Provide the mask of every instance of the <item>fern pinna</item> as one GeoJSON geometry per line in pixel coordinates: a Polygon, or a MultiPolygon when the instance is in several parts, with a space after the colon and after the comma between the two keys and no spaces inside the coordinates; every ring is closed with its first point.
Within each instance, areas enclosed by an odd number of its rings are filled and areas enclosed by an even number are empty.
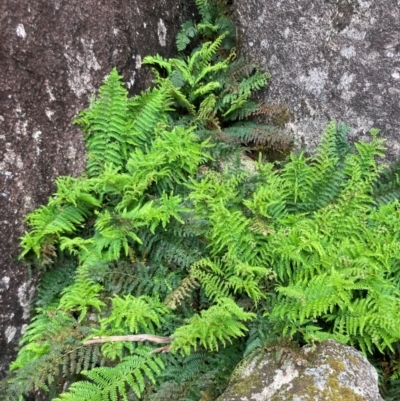
{"type": "Polygon", "coordinates": [[[38,393],[54,400],[193,400],[217,398],[227,384],[231,372],[241,359],[265,344],[270,337],[290,337],[310,342],[331,338],[357,346],[366,353],[393,358],[391,370],[395,375],[399,333],[399,204],[396,196],[395,171],[385,172],[375,160],[384,150],[375,130],[369,143],[358,142],[353,149],[346,141],[348,127],[330,123],[314,156],[294,152],[283,163],[264,163],[261,156],[254,172],[231,160],[212,160],[217,148],[230,150],[241,142],[268,142],[277,129],[247,119],[262,108],[250,99],[251,93],[265,84],[269,76],[249,63],[237,58],[232,47],[232,25],[226,17],[218,17],[218,6],[206,0],[197,0],[202,21],[185,23],[177,39],[180,55],[176,58],[148,57],[146,63],[157,67],[154,87],[130,99],[115,69],[105,80],[98,97],[75,121],[84,130],[88,151],[87,171],[80,178],[62,177],[56,181],[57,190],[48,203],[26,217],[30,230],[22,239],[22,256],[42,270],[34,317],[23,338],[20,351],[7,382],[7,398],[14,401],[38,393]],[[387,185],[379,185],[380,176],[385,176],[387,185]]]}

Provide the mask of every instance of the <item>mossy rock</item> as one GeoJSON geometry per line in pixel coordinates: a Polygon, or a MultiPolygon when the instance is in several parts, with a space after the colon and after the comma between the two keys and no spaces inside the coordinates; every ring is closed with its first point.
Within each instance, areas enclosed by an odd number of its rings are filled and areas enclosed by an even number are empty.
{"type": "Polygon", "coordinates": [[[227,390],[217,401],[248,401],[253,400],[264,401],[383,401],[378,390],[378,376],[374,368],[365,357],[352,347],[342,345],[334,341],[330,340],[313,347],[306,346],[298,350],[280,348],[261,350],[242,364],[227,390]]]}

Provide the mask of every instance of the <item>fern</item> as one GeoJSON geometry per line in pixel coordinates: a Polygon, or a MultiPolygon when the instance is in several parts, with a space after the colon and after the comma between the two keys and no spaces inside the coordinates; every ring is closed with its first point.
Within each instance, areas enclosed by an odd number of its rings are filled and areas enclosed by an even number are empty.
{"type": "Polygon", "coordinates": [[[193,21],[186,21],[186,22],[182,24],[180,32],[177,35],[176,39],[176,43],[178,51],[182,51],[185,50],[190,43],[192,39],[196,37],[197,33],[197,31],[193,21]]]}
{"type": "Polygon", "coordinates": [[[116,69],[114,68],[106,79],[99,92],[99,99],[92,103],[91,107],[86,111],[82,112],[74,122],[81,126],[86,134],[86,139],[88,150],[88,159],[87,170],[91,176],[98,176],[102,171],[105,164],[111,163],[117,166],[122,166],[128,150],[126,145],[127,125],[127,114],[128,108],[127,91],[122,85],[121,78],[118,74],[116,69]]]}
{"type": "Polygon", "coordinates": [[[69,286],[64,288],[59,304],[59,309],[64,310],[79,312],[78,322],[81,322],[89,310],[93,309],[100,311],[101,307],[105,305],[104,302],[99,299],[99,294],[103,288],[100,284],[96,283],[89,275],[85,265],[78,269],[74,283],[69,286]]]}
{"type": "Polygon", "coordinates": [[[211,399],[217,397],[225,387],[232,371],[240,359],[240,349],[236,346],[230,346],[217,353],[213,353],[202,351],[194,352],[183,358],[172,355],[168,355],[168,365],[162,375],[163,382],[159,387],[156,392],[143,399],[147,400],[158,401],[163,401],[167,399],[195,401],[201,400],[206,393],[211,399]]]}
{"type": "Polygon", "coordinates": [[[374,198],[378,206],[392,202],[400,199],[399,176],[399,162],[395,161],[390,165],[383,170],[381,174],[380,179],[375,182],[374,187],[374,198]]]}
{"type": "Polygon", "coordinates": [[[25,233],[21,241],[22,250],[21,257],[25,256],[31,249],[39,258],[41,253],[46,251],[45,247],[50,245],[56,241],[62,234],[66,234],[73,233],[84,222],[86,217],[89,216],[89,208],[84,205],[66,205],[63,207],[58,207],[55,205],[43,206],[30,214],[26,220],[32,228],[30,232],[25,233]]]}
{"type": "Polygon", "coordinates": [[[156,82],[174,98],[178,107],[184,107],[192,117],[192,122],[221,130],[222,123],[247,118],[258,109],[257,103],[250,100],[251,93],[264,87],[269,79],[269,74],[260,72],[254,64],[248,64],[241,61],[234,61],[236,54],[233,46],[234,30],[230,21],[226,18],[216,17],[217,5],[202,1],[198,5],[204,22],[195,26],[190,22],[184,24],[177,40],[179,50],[184,50],[189,45],[191,38],[201,35],[206,38],[200,47],[194,49],[188,57],[174,58],[167,60],[158,55],[153,57],[148,55],[143,61],[144,64],[149,64],[164,72],[167,78],[162,78],[157,70],[153,69],[156,76],[156,82]]]}
{"type": "Polygon", "coordinates": [[[164,366],[162,360],[158,357],[150,356],[147,349],[143,347],[135,350],[135,354],[124,358],[116,367],[102,367],[80,372],[90,380],[80,381],[73,383],[67,392],[54,399],[54,401],[83,400],[100,401],[109,400],[113,401],[119,399],[128,400],[128,389],[131,389],[137,397],[140,397],[145,388],[146,379],[155,384],[157,374],[159,376],[164,366]]]}
{"type": "Polygon", "coordinates": [[[400,275],[399,244],[400,205],[397,199],[397,168],[387,171],[375,161],[385,150],[374,129],[369,143],[360,142],[351,147],[346,140],[348,128],[331,121],[315,154],[291,153],[285,162],[269,164],[261,154],[251,171],[242,168],[238,146],[247,145],[254,154],[270,146],[285,153],[288,146],[276,127],[251,121],[274,113],[280,106],[257,105],[251,94],[265,86],[270,76],[252,63],[236,57],[232,22],[220,13],[223,1],[196,0],[202,20],[184,24],[177,38],[180,55],[169,60],[159,56],[145,58],[155,73],[154,87],[130,99],[115,69],[107,77],[97,99],[75,121],[84,129],[88,152],[87,172],[78,178],[60,177],[50,202],[26,217],[30,231],[22,238],[22,252],[35,266],[48,265],[39,285],[35,317],[25,333],[8,385],[9,399],[18,399],[38,393],[59,400],[148,400],[171,399],[183,400],[216,399],[223,391],[237,363],[260,348],[294,339],[311,343],[330,338],[356,346],[368,355],[393,362],[385,377],[397,380],[400,275]],[[138,345],[137,341],[162,342],[159,348],[138,345]],[[383,174],[386,178],[383,185],[377,183],[383,174]]]}
{"type": "Polygon", "coordinates": [[[129,110],[132,115],[132,119],[129,123],[128,130],[128,135],[127,142],[133,145],[143,149],[144,146],[152,140],[156,126],[167,121],[167,114],[171,109],[171,98],[167,91],[163,88],[155,88],[146,92],[145,92],[140,96],[136,96],[129,101],[129,110]]]}
{"type": "Polygon", "coordinates": [[[175,331],[171,349],[174,352],[179,352],[184,355],[190,354],[192,346],[196,350],[199,344],[210,350],[218,350],[220,346],[219,342],[225,345],[233,339],[239,337],[243,336],[247,328],[242,322],[249,320],[255,317],[255,313],[244,312],[235,302],[228,298],[220,297],[216,305],[201,313],[201,315],[196,315],[192,317],[187,325],[180,327],[175,331]]]}
{"type": "MultiPolygon", "coordinates": [[[[80,178],[62,177],[57,180],[57,190],[46,206],[31,214],[27,220],[31,228],[23,240],[23,257],[31,252],[45,264],[64,257],[71,262],[67,277],[60,272],[45,277],[38,305],[37,318],[29,328],[18,362],[14,365],[16,381],[10,382],[10,391],[17,397],[41,389],[54,397],[66,383],[72,383],[68,392],[56,399],[111,399],[142,396],[146,387],[156,387],[155,377],[160,375],[161,360],[141,351],[131,343],[107,343],[101,347],[87,347],[81,343],[84,338],[132,333],[140,330],[170,335],[195,313],[191,302],[197,302],[197,292],[203,284],[188,275],[191,265],[206,255],[206,244],[198,234],[199,224],[195,221],[187,195],[190,190],[186,185],[190,177],[195,177],[201,165],[210,161],[208,133],[200,140],[200,127],[221,127],[222,112],[216,110],[216,95],[222,87],[220,80],[236,53],[229,51],[233,30],[231,22],[219,15],[219,7],[204,2],[201,6],[204,20],[197,24],[187,23],[178,38],[182,51],[191,47],[194,51],[187,57],[166,60],[159,56],[149,59],[150,63],[167,72],[165,79],[155,70],[156,87],[130,99],[115,68],[106,78],[97,99],[92,99],[89,109],[81,113],[75,121],[84,130],[88,153],[87,173],[80,178]],[[63,317],[52,330],[45,330],[49,315],[63,317]],[[203,38],[200,47],[188,40],[203,38]],[[79,383],[77,375],[86,375],[88,380],[79,383]],[[182,107],[189,116],[179,116],[182,107]],[[171,315],[171,309],[179,312],[171,315]]],[[[226,331],[223,327],[207,345],[212,349],[218,348],[247,331],[243,322],[252,315],[235,306],[235,302],[227,300],[201,314],[206,318],[220,318],[231,313],[236,317],[226,331]]],[[[260,294],[253,283],[258,274],[251,273],[251,287],[244,275],[253,268],[242,263],[243,279],[240,284],[231,279],[230,292],[260,294]]],[[[209,387],[214,379],[204,366],[199,379],[209,387]]]]}
{"type": "Polygon", "coordinates": [[[88,330],[84,325],[77,327],[77,323],[74,318],[63,312],[52,309],[39,309],[35,318],[29,326],[22,339],[24,346],[20,351],[16,360],[10,367],[14,372],[9,381],[8,392],[10,399],[17,399],[33,391],[40,389],[54,395],[57,390],[58,384],[62,379],[61,373],[70,378],[72,374],[79,373],[84,367],[91,368],[102,362],[103,358],[99,352],[98,346],[85,351],[80,340],[87,334],[88,330]]]}
{"type": "Polygon", "coordinates": [[[105,330],[109,335],[113,334],[136,333],[141,331],[153,333],[155,329],[161,326],[162,320],[161,316],[166,313],[166,310],[160,302],[147,296],[135,297],[128,295],[123,298],[116,296],[112,299],[112,311],[111,315],[100,320],[100,332],[104,335],[105,330]]]}

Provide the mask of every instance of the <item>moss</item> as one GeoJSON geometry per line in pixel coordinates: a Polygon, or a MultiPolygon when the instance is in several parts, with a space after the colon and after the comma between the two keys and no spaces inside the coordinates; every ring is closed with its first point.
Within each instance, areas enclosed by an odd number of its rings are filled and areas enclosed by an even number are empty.
{"type": "Polygon", "coordinates": [[[365,401],[364,397],[354,392],[351,388],[341,385],[335,374],[331,374],[326,382],[326,388],[322,393],[324,400],[329,401],[365,401]]]}
{"type": "MultiPolygon", "coordinates": [[[[326,401],[365,401],[364,397],[358,394],[349,387],[342,384],[338,377],[341,373],[346,371],[346,364],[333,354],[324,356],[324,364],[326,363],[333,372],[328,375],[323,390],[315,384],[315,376],[302,374],[291,382],[291,386],[289,391],[282,394],[277,394],[269,401],[280,401],[283,399],[288,399],[288,394],[296,395],[296,399],[299,399],[303,401],[313,401],[317,400],[326,401]]],[[[321,355],[318,351],[314,350],[307,353],[307,358],[312,365],[318,365],[321,355]]],[[[356,367],[359,364],[360,360],[354,357],[353,361],[356,367]]],[[[335,351],[335,346],[331,351],[335,351]]],[[[352,358],[351,354],[348,358],[352,358]]]]}
{"type": "Polygon", "coordinates": [[[346,369],[345,364],[336,357],[330,356],[329,355],[326,359],[331,368],[338,374],[345,371],[346,369]]]}
{"type": "Polygon", "coordinates": [[[260,390],[264,388],[265,384],[264,384],[260,375],[255,373],[249,376],[247,376],[245,380],[242,380],[237,382],[233,385],[231,389],[231,393],[238,397],[239,400],[241,396],[244,396],[249,395],[252,391],[252,389],[260,389],[260,390]]]}
{"type": "MultiPolygon", "coordinates": [[[[347,372],[346,363],[341,360],[340,357],[342,350],[340,345],[332,342],[326,342],[326,353],[322,353],[319,347],[309,350],[303,357],[313,366],[319,366],[321,370],[322,387],[314,374],[308,374],[306,365],[298,365],[299,376],[295,378],[288,384],[281,387],[268,401],[277,401],[297,399],[303,401],[365,401],[365,397],[355,392],[351,387],[344,385],[340,379],[341,374],[347,372]]],[[[244,380],[236,377],[237,382],[231,387],[229,397],[223,399],[239,400],[257,394],[261,394],[268,384],[266,378],[270,378],[275,376],[276,370],[280,368],[282,364],[282,358],[287,359],[277,351],[282,351],[287,358],[290,354],[290,359],[297,360],[296,353],[286,348],[274,348],[273,351],[268,352],[270,358],[257,355],[260,359],[254,360],[248,371],[251,374],[244,380]],[[264,361],[269,360],[269,363],[259,365],[264,361]]],[[[350,353],[346,357],[354,363],[354,369],[357,369],[360,364],[361,360],[350,353]]],[[[245,369],[241,369],[242,376],[245,369]]]]}
{"type": "MultiPolygon", "coordinates": [[[[294,380],[290,389],[290,394],[295,395],[297,399],[304,401],[313,401],[317,400],[326,401],[365,401],[365,398],[355,392],[351,388],[342,385],[335,374],[331,374],[328,378],[324,389],[322,390],[316,386],[314,381],[315,377],[311,375],[309,376],[302,376],[294,380]]],[[[272,397],[270,401],[280,401],[283,399],[288,399],[288,393],[283,394],[277,394],[272,397]]]]}
{"type": "Polygon", "coordinates": [[[251,354],[238,365],[233,373],[232,372],[231,380],[234,384],[229,386],[231,394],[239,397],[248,395],[252,390],[263,389],[265,386],[265,382],[263,379],[264,374],[263,373],[266,368],[269,371],[264,375],[267,377],[272,377],[277,367],[275,364],[269,364],[264,367],[264,365],[260,370],[259,366],[263,359],[263,354],[251,354]],[[248,374],[247,368],[251,372],[255,372],[248,374]]]}
{"type": "Polygon", "coordinates": [[[356,365],[360,363],[360,358],[356,356],[352,355],[348,355],[348,357],[347,357],[352,363],[352,364],[356,365]]]}

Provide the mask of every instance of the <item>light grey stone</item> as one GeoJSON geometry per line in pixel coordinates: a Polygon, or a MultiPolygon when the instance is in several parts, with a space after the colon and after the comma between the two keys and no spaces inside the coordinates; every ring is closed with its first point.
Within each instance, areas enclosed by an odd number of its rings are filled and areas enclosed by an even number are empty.
{"type": "Polygon", "coordinates": [[[381,129],[381,135],[387,139],[388,155],[392,159],[400,154],[400,8],[398,0],[376,0],[372,1],[350,0],[288,0],[282,1],[260,0],[235,1],[235,19],[237,23],[242,53],[259,63],[272,75],[269,87],[259,96],[266,102],[288,105],[293,119],[285,128],[295,137],[297,145],[312,151],[319,140],[323,128],[332,118],[349,124],[351,128],[351,139],[359,138],[373,127],[381,129]]]}
{"type": "Polygon", "coordinates": [[[334,341],[330,340],[313,347],[306,346],[298,350],[293,349],[275,348],[268,351],[261,350],[255,355],[249,357],[237,370],[227,390],[216,401],[383,401],[378,389],[378,376],[376,370],[361,353],[351,347],[342,345],[334,341]]]}

